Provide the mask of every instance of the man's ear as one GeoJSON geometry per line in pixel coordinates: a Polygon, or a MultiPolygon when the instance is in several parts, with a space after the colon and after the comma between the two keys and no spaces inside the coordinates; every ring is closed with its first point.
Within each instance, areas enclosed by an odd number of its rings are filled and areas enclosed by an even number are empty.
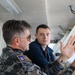
{"type": "Polygon", "coordinates": [[[18,39],[20,38],[14,38],[14,43],[15,45],[19,45],[20,40],[18,39]]]}

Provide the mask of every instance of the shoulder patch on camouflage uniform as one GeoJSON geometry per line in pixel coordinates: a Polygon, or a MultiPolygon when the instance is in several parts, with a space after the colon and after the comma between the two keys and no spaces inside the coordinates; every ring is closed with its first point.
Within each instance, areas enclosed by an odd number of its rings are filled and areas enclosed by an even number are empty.
{"type": "Polygon", "coordinates": [[[25,61],[25,57],[22,55],[17,55],[17,58],[21,61],[25,61]]]}
{"type": "Polygon", "coordinates": [[[31,62],[31,61],[27,56],[23,55],[17,55],[17,57],[20,61],[24,61],[31,62]]]}

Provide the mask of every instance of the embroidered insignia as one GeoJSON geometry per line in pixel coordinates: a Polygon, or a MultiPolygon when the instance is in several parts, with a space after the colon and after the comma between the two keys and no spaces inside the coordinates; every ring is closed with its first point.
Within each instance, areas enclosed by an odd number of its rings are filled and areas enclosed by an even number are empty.
{"type": "Polygon", "coordinates": [[[25,57],[23,55],[19,55],[17,56],[20,61],[25,61],[25,57]]]}

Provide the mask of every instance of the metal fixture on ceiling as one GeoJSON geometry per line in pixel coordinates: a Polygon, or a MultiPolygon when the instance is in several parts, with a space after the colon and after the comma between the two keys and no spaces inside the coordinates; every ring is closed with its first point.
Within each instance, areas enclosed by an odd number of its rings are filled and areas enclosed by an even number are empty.
{"type": "Polygon", "coordinates": [[[67,31],[71,31],[71,29],[69,28],[65,29],[61,27],[63,26],[59,25],[59,27],[63,32],[64,35],[67,31]]]}
{"type": "Polygon", "coordinates": [[[21,9],[20,9],[14,1],[15,0],[0,0],[0,4],[7,10],[14,15],[15,14],[17,14],[22,13],[21,9]]]}
{"type": "Polygon", "coordinates": [[[75,14],[75,10],[72,9],[72,5],[69,5],[70,9],[73,14],[75,14]]]}
{"type": "Polygon", "coordinates": [[[61,35],[60,33],[57,34],[61,37],[60,38],[64,37],[68,30],[70,32],[71,31],[70,27],[66,29],[64,29],[60,24],[59,27],[62,31],[61,35]]]}
{"type": "Polygon", "coordinates": [[[62,34],[58,33],[59,36],[62,37],[66,34],[62,34]]]}

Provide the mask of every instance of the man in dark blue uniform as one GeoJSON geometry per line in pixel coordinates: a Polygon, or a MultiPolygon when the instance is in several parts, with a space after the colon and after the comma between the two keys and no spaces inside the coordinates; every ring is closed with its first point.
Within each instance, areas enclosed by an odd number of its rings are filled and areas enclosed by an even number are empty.
{"type": "Polygon", "coordinates": [[[47,25],[41,24],[43,25],[40,25],[37,27],[35,37],[36,35],[36,40],[31,43],[30,43],[29,47],[29,51],[28,51],[23,54],[26,54],[32,61],[34,63],[38,65],[42,68],[45,68],[47,64],[48,65],[50,62],[51,64],[54,60],[53,50],[49,47],[48,46],[49,42],[50,44],[51,32],[51,31],[49,27],[47,25]]]}
{"type": "MultiPolygon", "coordinates": [[[[52,49],[48,47],[48,44],[50,43],[50,38],[51,38],[51,31],[50,28],[46,25],[45,24],[42,24],[40,25],[36,28],[36,33],[35,36],[36,36],[36,40],[30,43],[30,45],[29,45],[29,50],[26,52],[23,53],[26,54],[32,60],[32,62],[40,66],[43,69],[46,68],[50,64],[50,68],[52,65],[51,64],[54,62],[54,55],[53,55],[53,50],[52,49]]],[[[62,53],[62,47],[60,47],[62,53]]],[[[67,52],[64,52],[67,53],[67,52]]],[[[61,46],[61,44],[60,45],[61,46]]],[[[58,70],[58,69],[56,68],[58,70]]],[[[68,47],[69,48],[69,47],[68,47]]],[[[67,50],[66,51],[67,51],[67,50]]]]}

